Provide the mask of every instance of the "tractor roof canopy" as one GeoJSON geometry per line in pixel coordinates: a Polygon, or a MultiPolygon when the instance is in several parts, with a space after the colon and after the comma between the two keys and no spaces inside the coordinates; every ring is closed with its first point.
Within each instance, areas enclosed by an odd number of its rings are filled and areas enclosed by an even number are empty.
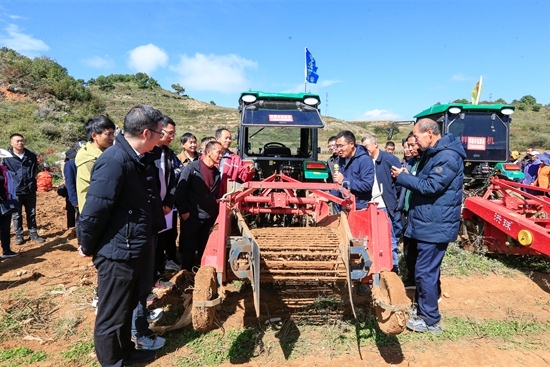
{"type": "Polygon", "coordinates": [[[313,128],[323,128],[324,124],[319,113],[318,106],[320,102],[319,96],[311,93],[269,93],[258,91],[249,91],[241,93],[239,100],[239,106],[242,116],[241,122],[243,126],[263,126],[313,128]]]}
{"type": "Polygon", "coordinates": [[[441,114],[449,110],[454,107],[458,108],[464,112],[485,112],[489,113],[507,111],[505,110],[510,109],[512,114],[516,107],[512,105],[502,104],[484,104],[478,105],[455,103],[451,104],[440,104],[434,105],[427,109],[421,112],[414,116],[416,119],[425,117],[436,114],[441,114]]]}

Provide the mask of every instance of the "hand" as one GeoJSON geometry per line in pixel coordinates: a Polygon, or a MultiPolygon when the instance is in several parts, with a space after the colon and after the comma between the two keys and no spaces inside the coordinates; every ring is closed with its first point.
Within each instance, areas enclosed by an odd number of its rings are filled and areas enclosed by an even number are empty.
{"type": "Polygon", "coordinates": [[[187,213],[185,213],[181,214],[181,218],[184,222],[185,221],[189,218],[190,214],[188,211],[187,213]]]}
{"type": "Polygon", "coordinates": [[[333,181],[338,184],[342,184],[342,183],[344,179],[344,175],[339,172],[338,172],[333,175],[333,181]]]}
{"type": "Polygon", "coordinates": [[[78,249],[79,255],[82,257],[89,257],[89,256],[83,253],[81,246],[79,246],[78,249]]]}
{"type": "Polygon", "coordinates": [[[409,172],[405,169],[407,168],[400,168],[393,166],[391,166],[391,174],[393,178],[395,178],[400,175],[399,174],[403,172],[407,173],[409,172]]]}
{"type": "Polygon", "coordinates": [[[163,206],[163,211],[165,216],[169,214],[172,210],[171,208],[167,206],[163,206]]]}
{"type": "Polygon", "coordinates": [[[248,169],[250,173],[254,172],[255,170],[255,168],[253,164],[249,165],[248,164],[248,169]]]}

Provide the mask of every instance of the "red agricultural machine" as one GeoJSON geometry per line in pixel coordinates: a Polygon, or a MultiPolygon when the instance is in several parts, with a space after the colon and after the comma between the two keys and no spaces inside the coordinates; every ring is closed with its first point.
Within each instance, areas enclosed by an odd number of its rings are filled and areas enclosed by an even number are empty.
{"type": "Polygon", "coordinates": [[[351,309],[356,316],[353,298],[353,283],[370,284],[376,314],[381,330],[389,334],[398,334],[404,330],[411,305],[400,278],[393,272],[390,223],[388,217],[371,203],[365,210],[355,210],[355,198],[344,185],[324,182],[329,173],[326,164],[317,160],[317,129],[324,127],[318,109],[320,98],[312,94],[271,94],[260,92],[245,92],[240,97],[241,122],[239,129],[239,153],[245,162],[255,165],[257,174],[254,180],[238,185],[231,182],[228,193],[220,200],[219,214],[208,241],[195,282],[193,305],[193,324],[196,329],[207,330],[212,324],[215,305],[220,302],[215,287],[233,279],[248,280],[251,284],[256,317],[261,317],[261,288],[263,283],[302,285],[323,287],[327,284],[347,284],[351,309]],[[340,214],[330,214],[331,202],[344,209],[340,214]],[[203,296],[195,299],[195,293],[203,296]]]}
{"type": "Polygon", "coordinates": [[[497,253],[520,254],[543,255],[550,256],[550,198],[546,195],[550,194],[550,189],[546,189],[522,184],[493,176],[487,189],[482,197],[468,197],[465,201],[463,211],[463,221],[461,235],[471,249],[497,253]]]}

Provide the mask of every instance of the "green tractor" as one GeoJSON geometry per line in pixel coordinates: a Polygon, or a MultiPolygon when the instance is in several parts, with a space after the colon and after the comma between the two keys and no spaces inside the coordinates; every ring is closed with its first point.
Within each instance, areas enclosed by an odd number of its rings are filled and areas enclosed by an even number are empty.
{"type": "Polygon", "coordinates": [[[326,163],[318,160],[319,147],[318,140],[318,129],[325,127],[319,111],[320,100],[319,96],[311,93],[269,93],[258,91],[248,91],[241,94],[239,100],[239,110],[241,117],[238,134],[238,155],[246,162],[251,162],[255,165],[256,173],[254,180],[262,181],[275,173],[282,173],[302,182],[311,181],[325,181],[329,176],[329,170],[326,163]]]}
{"type": "MultiPolygon", "coordinates": [[[[522,179],[522,173],[517,166],[503,163],[508,160],[510,150],[509,143],[511,116],[515,110],[515,106],[502,104],[488,104],[478,105],[454,103],[450,104],[436,104],[414,116],[414,121],[395,122],[392,126],[415,123],[424,118],[429,118],[439,123],[442,134],[452,133],[456,137],[460,139],[467,155],[464,161],[464,189],[475,189],[485,184],[489,175],[498,174],[512,180],[522,179]]],[[[394,129],[390,129],[389,141],[394,129]]]]}

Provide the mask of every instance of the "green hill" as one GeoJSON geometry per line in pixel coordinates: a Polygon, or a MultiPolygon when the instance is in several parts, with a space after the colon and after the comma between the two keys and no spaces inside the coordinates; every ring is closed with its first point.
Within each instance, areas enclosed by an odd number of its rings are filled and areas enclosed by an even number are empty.
{"type": "MultiPolygon", "coordinates": [[[[145,74],[102,76],[90,81],[76,80],[68,74],[65,68],[46,57],[30,59],[4,47],[0,51],[0,137],[0,147],[9,148],[9,136],[16,131],[26,137],[28,148],[43,156],[44,161],[52,164],[60,159],[59,155],[79,140],[85,139],[83,125],[90,116],[105,114],[121,127],[124,116],[131,107],[139,103],[152,105],[176,121],[178,133],[192,132],[199,138],[210,135],[219,127],[226,127],[235,132],[239,121],[236,100],[234,108],[226,108],[203,102],[161,88],[156,81],[145,74]]],[[[543,150],[550,148],[550,106],[543,107],[537,112],[523,106],[523,110],[517,109],[513,117],[511,136],[511,149],[523,151],[528,145],[543,150]]],[[[377,134],[381,142],[385,142],[390,121],[347,121],[325,116],[325,128],[320,133],[320,145],[325,154],[325,140],[343,130],[351,130],[359,137],[368,132],[377,134]]],[[[393,138],[400,153],[400,140],[412,129],[412,125],[403,127],[393,138]]],[[[178,139],[173,142],[173,149],[180,150],[178,139]]],[[[420,111],[429,106],[418,106],[420,111]]]]}

